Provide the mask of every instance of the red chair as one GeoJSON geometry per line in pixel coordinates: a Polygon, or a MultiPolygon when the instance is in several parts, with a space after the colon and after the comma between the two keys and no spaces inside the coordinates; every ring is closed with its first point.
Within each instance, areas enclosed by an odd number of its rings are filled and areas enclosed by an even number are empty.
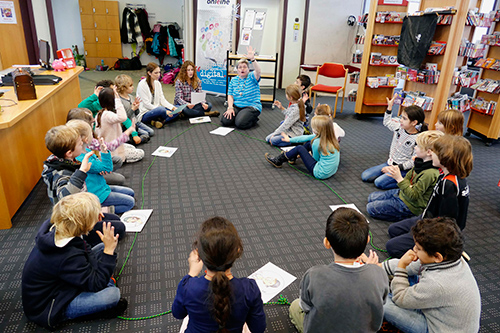
{"type": "Polygon", "coordinates": [[[331,63],[325,63],[317,68],[317,72],[316,76],[315,85],[311,89],[313,96],[313,107],[317,106],[316,105],[315,101],[317,92],[323,93],[334,94],[336,95],[335,105],[333,118],[335,118],[339,92],[342,92],[341,114],[342,113],[345,93],[346,85],[348,74],[348,69],[345,68],[343,64],[331,63]],[[318,84],[318,79],[319,75],[331,78],[339,78],[344,77],[344,82],[343,86],[331,86],[322,84],[318,84]]]}

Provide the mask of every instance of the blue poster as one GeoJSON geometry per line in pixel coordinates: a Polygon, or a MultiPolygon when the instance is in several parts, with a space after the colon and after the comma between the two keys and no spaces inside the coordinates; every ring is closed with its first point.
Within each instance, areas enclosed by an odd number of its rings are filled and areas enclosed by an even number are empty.
{"type": "Polygon", "coordinates": [[[226,94],[226,78],[227,74],[226,65],[226,53],[229,47],[232,18],[232,6],[235,0],[199,0],[198,4],[196,40],[196,59],[195,63],[198,70],[197,74],[202,82],[202,90],[219,94],[226,94]]]}

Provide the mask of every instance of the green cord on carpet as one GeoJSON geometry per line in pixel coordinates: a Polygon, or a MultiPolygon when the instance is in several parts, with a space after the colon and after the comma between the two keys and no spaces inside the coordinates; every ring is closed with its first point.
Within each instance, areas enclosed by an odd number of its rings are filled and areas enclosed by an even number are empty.
{"type": "MultiPolygon", "coordinates": [[[[290,164],[289,164],[294,170],[300,173],[320,182],[333,192],[344,204],[348,203],[329,185],[323,180],[318,179],[309,174],[302,171],[290,164]]],[[[151,319],[157,317],[171,313],[173,311],[169,310],[155,315],[143,317],[131,318],[120,316],[116,317],[123,320],[134,321],[151,319]]],[[[138,232],[136,232],[133,241],[123,264],[116,278],[117,282],[118,281],[127,263],[138,236],[138,232]]],[[[144,174],[141,185],[141,199],[142,197],[141,210],[144,206],[144,185],[145,179],[150,169],[156,160],[156,155],[144,174]]],[[[279,301],[264,303],[264,305],[290,305],[289,301],[281,294],[278,300],[279,301]]],[[[165,145],[171,142],[186,132],[198,125],[195,124],[175,136],[166,142],[165,145]]],[[[262,142],[267,144],[268,142],[262,139],[256,138],[235,130],[236,133],[254,140],[262,142]]],[[[370,230],[369,232],[370,238],[370,245],[375,249],[381,252],[387,252],[387,250],[381,249],[375,246],[373,242],[373,236],[370,230]]],[[[279,152],[282,149],[275,147],[279,152]]],[[[213,123],[220,128],[221,126],[213,123]]],[[[388,260],[389,258],[383,261],[388,260]]]]}

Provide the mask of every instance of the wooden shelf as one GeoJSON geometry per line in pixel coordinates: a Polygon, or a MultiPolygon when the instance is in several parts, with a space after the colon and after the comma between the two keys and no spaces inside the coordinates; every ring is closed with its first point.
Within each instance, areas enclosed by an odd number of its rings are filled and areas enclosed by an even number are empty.
{"type": "Polygon", "coordinates": [[[398,86],[392,86],[384,85],[376,87],[370,87],[367,83],[366,86],[372,89],[385,88],[395,88],[398,86]]]}
{"type": "Polygon", "coordinates": [[[386,21],[382,22],[374,22],[377,24],[403,24],[403,22],[401,21],[393,22],[395,21],[386,21]]]}
{"type": "Polygon", "coordinates": [[[261,94],[261,101],[268,102],[274,102],[274,100],[273,95],[269,94],[261,94]]]}
{"type": "Polygon", "coordinates": [[[388,106],[388,104],[383,102],[371,101],[363,101],[363,105],[370,106],[388,106]]]}
{"type": "Polygon", "coordinates": [[[368,64],[371,66],[389,67],[397,67],[401,65],[399,64],[368,64]]]}
{"type": "Polygon", "coordinates": [[[481,110],[473,107],[472,106],[470,107],[472,111],[488,116],[493,116],[494,114],[495,113],[491,114],[486,113],[486,111],[485,110],[481,110]]]}
{"type": "Polygon", "coordinates": [[[376,44],[372,43],[371,45],[375,46],[390,47],[397,47],[400,45],[388,44],[376,44]]]}

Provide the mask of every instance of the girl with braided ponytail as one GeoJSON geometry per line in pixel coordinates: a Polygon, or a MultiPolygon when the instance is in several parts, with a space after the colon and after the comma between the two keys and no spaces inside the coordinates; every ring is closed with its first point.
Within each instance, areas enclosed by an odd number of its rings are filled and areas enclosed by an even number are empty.
{"type": "Polygon", "coordinates": [[[209,219],[202,224],[197,238],[193,244],[193,249],[189,256],[189,273],[180,281],[172,307],[172,313],[175,318],[182,319],[189,315],[189,321],[185,333],[202,332],[212,332],[223,333],[242,332],[245,322],[252,333],[264,332],[266,325],[266,321],[260,292],[255,281],[247,278],[237,278],[232,275],[231,268],[235,260],[242,256],[243,249],[242,242],[233,224],[225,218],[215,217],[209,219]],[[205,275],[198,277],[204,265],[206,266],[205,275]]]}

